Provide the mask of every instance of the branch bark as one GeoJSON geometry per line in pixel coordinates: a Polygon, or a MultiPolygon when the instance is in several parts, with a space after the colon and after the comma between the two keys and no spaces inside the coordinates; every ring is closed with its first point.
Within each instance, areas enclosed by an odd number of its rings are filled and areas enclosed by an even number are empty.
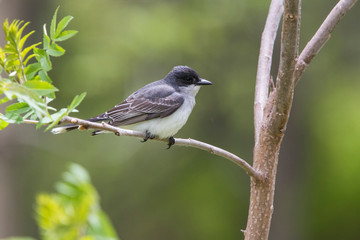
{"type": "MultiPolygon", "coordinates": [[[[276,174],[280,147],[286,128],[289,117],[293,99],[294,89],[296,84],[312,59],[317,55],[321,48],[330,37],[330,35],[336,25],[355,3],[358,0],[340,0],[339,2],[330,13],[314,36],[298,57],[301,10],[301,0],[285,0],[284,5],[284,12],[281,45],[280,61],[275,90],[268,95],[268,82],[270,78],[271,56],[268,55],[273,39],[270,37],[276,30],[278,26],[266,24],[263,35],[261,46],[267,46],[266,50],[260,52],[259,60],[254,107],[255,128],[254,169],[264,175],[266,181],[259,181],[253,178],[251,180],[251,187],[250,202],[248,220],[245,236],[245,240],[264,240],[268,239],[273,208],[273,201],[274,195],[276,174]]],[[[271,4],[268,19],[278,19],[280,16],[274,17],[273,14],[282,14],[274,10],[274,5],[279,3],[279,0],[273,0],[271,4]]]]}
{"type": "MultiPolygon", "coordinates": [[[[248,175],[255,179],[259,181],[263,181],[263,176],[258,172],[249,164],[246,161],[232,153],[218,147],[196,140],[189,138],[187,139],[175,138],[175,142],[174,146],[183,146],[197,148],[227,159],[233,162],[245,170],[248,175]]],[[[104,130],[109,132],[113,132],[116,136],[129,136],[141,138],[145,138],[145,134],[141,132],[119,128],[105,123],[100,123],[92,122],[77,118],[66,116],[60,121],[64,123],[69,123],[81,126],[80,129],[89,129],[104,130]]],[[[169,140],[165,139],[155,138],[152,140],[156,140],[166,142],[169,140]]]]}
{"type": "Polygon", "coordinates": [[[276,0],[271,2],[263,33],[262,34],[260,50],[259,56],[257,73],[255,90],[254,111],[254,120],[255,140],[255,144],[257,144],[263,119],[264,111],[267,102],[269,90],[270,75],[271,67],[274,45],[280,21],[283,11],[283,0],[276,0]]]}
{"type": "Polygon", "coordinates": [[[332,10],[321,25],[320,27],[312,38],[307,44],[301,53],[299,57],[296,65],[295,78],[295,84],[297,84],[306,68],[312,60],[319,52],[324,45],[331,36],[331,34],[336,26],[342,18],[352,7],[358,0],[340,0],[332,10]]]}
{"type": "Polygon", "coordinates": [[[276,85],[276,89],[272,92],[267,100],[259,134],[257,143],[254,148],[254,168],[258,171],[263,173],[265,177],[265,182],[260,182],[255,179],[251,179],[251,185],[250,202],[247,227],[245,233],[245,240],[263,240],[268,239],[273,208],[273,203],[275,187],[275,181],[280,145],[284,135],[292,103],[294,86],[293,77],[298,51],[300,22],[300,10],[301,0],[285,0],[284,5],[284,12],[282,32],[280,62],[276,85]]]}

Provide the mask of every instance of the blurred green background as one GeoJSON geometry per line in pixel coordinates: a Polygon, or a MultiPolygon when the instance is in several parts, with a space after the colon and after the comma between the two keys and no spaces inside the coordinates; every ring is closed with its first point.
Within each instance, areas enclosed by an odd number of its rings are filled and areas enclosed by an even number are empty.
{"type": "MultiPolygon", "coordinates": [[[[16,18],[32,22],[28,30],[35,29],[36,33],[30,41],[41,41],[42,24],[49,24],[55,8],[60,5],[59,18],[69,14],[75,17],[69,28],[79,30],[79,34],[63,44],[67,52],[64,57],[53,59],[54,69],[50,73],[59,91],[55,106],[61,107],[69,103],[74,95],[87,91],[87,97],[73,116],[85,118],[102,113],[145,84],[163,77],[176,65],[187,65],[192,67],[202,76],[215,84],[202,89],[197,97],[197,104],[187,124],[176,136],[202,140],[231,151],[251,162],[253,142],[253,100],[257,60],[261,36],[270,1],[204,0],[137,0],[129,1],[101,0],[65,0],[57,1],[35,0],[1,0],[0,5],[0,21],[16,18]]],[[[69,162],[77,162],[89,170],[93,182],[100,194],[102,207],[112,220],[121,239],[137,240],[150,239],[162,240],[193,239],[242,239],[248,214],[249,180],[245,172],[229,161],[196,149],[177,147],[167,151],[165,143],[152,141],[142,144],[138,139],[108,135],[92,137],[86,132],[74,132],[57,136],[35,130],[33,126],[20,125],[8,127],[0,133],[0,238],[18,235],[40,238],[33,216],[35,195],[40,192],[51,191],[69,162]]],[[[360,205],[360,7],[358,3],[337,27],[330,40],[314,60],[296,88],[294,104],[280,156],[275,199],[275,205],[270,239],[360,239],[359,219],[360,205]]],[[[321,0],[317,1],[304,1],[302,6],[301,49],[304,46],[337,1],[321,0]]],[[[279,48],[277,45],[272,74],[276,76],[279,48]]],[[[0,32],[1,44],[5,40],[0,32]]]]}

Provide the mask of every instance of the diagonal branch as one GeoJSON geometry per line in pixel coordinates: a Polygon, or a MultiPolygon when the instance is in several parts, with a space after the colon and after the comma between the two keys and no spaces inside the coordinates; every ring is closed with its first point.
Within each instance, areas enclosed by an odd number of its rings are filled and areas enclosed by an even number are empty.
{"type": "Polygon", "coordinates": [[[255,145],[258,141],[261,127],[263,119],[264,111],[268,96],[270,76],[271,67],[274,45],[279,25],[283,11],[283,0],[275,0],[271,2],[268,15],[266,21],[264,29],[262,34],[260,50],[258,64],[256,82],[255,90],[254,111],[254,118],[255,140],[255,145]]]}
{"type": "MultiPolygon", "coordinates": [[[[233,162],[245,170],[248,175],[258,180],[263,180],[261,173],[257,172],[253,167],[244,160],[232,153],[220,148],[197,140],[191,139],[187,139],[175,138],[175,145],[197,148],[227,159],[233,162]]],[[[103,130],[114,133],[118,136],[130,136],[142,138],[145,138],[145,134],[141,132],[119,128],[105,123],[97,123],[84,120],[77,118],[66,116],[60,122],[66,123],[70,123],[81,126],[80,129],[89,129],[103,130]]],[[[169,140],[165,139],[154,138],[153,140],[155,140],[167,142],[169,140]]]]}
{"type": "Polygon", "coordinates": [[[312,38],[307,44],[301,53],[299,57],[296,65],[295,76],[295,83],[297,84],[301,76],[309,64],[312,60],[318,53],[326,42],[330,38],[331,34],[335,27],[342,18],[352,7],[358,0],[340,0],[332,10],[326,18],[320,27],[312,38]]]}

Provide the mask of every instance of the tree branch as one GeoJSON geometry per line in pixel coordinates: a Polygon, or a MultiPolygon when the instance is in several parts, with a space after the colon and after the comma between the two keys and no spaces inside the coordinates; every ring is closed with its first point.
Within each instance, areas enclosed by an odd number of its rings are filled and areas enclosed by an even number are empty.
{"type": "Polygon", "coordinates": [[[285,113],[289,110],[288,107],[292,105],[288,101],[292,94],[293,82],[293,75],[298,54],[299,48],[299,43],[301,12],[301,0],[285,0],[284,5],[284,12],[281,44],[280,61],[279,68],[276,85],[276,103],[275,101],[276,112],[281,114],[285,113]]]}
{"type": "Polygon", "coordinates": [[[301,76],[309,64],[312,60],[318,53],[326,42],[330,38],[331,34],[335,27],[342,18],[352,7],[358,0],[340,0],[332,10],[321,25],[320,27],[312,38],[307,44],[301,53],[299,57],[296,65],[295,76],[295,84],[297,84],[301,76]]]}
{"type": "MultiPolygon", "coordinates": [[[[254,148],[253,168],[264,174],[266,181],[260,182],[251,179],[251,185],[250,202],[247,226],[245,233],[245,240],[264,240],[268,239],[272,215],[277,167],[280,147],[288,120],[293,98],[293,93],[294,85],[293,76],[298,52],[299,38],[299,33],[301,14],[301,0],[284,0],[284,11],[282,31],[280,61],[275,90],[270,95],[270,97],[265,96],[267,99],[262,123],[259,131],[258,140],[254,148]]],[[[263,92],[262,94],[268,94],[263,92]]]]}
{"type": "Polygon", "coordinates": [[[263,119],[264,112],[265,106],[268,98],[270,75],[271,67],[274,45],[279,25],[283,11],[283,0],[275,0],[271,2],[268,15],[266,21],[264,29],[262,34],[260,50],[258,64],[256,82],[255,90],[254,111],[254,118],[255,140],[255,144],[257,144],[263,119]]]}
{"type": "MultiPolygon", "coordinates": [[[[257,172],[253,167],[244,160],[232,153],[215,146],[197,140],[191,139],[187,139],[175,138],[175,145],[179,146],[183,146],[197,148],[227,159],[233,162],[245,170],[248,175],[260,181],[264,180],[261,173],[257,172]]],[[[105,123],[100,123],[92,122],[77,118],[66,116],[60,122],[67,123],[71,123],[80,126],[80,129],[89,129],[103,130],[114,133],[118,136],[129,136],[141,138],[145,138],[145,134],[141,132],[119,128],[105,123]]],[[[152,140],[156,140],[166,142],[169,140],[165,139],[155,138],[152,140]]]]}

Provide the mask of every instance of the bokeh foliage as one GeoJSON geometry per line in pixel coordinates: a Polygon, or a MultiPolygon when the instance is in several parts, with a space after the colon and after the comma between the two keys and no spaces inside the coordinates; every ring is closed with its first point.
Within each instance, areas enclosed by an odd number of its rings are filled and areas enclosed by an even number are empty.
{"type": "Polygon", "coordinates": [[[119,239],[113,227],[106,214],[100,208],[98,193],[90,181],[90,177],[85,169],[79,165],[74,163],[69,165],[69,170],[64,173],[61,181],[56,184],[57,193],[52,194],[42,193],[37,196],[35,209],[37,222],[41,232],[42,239],[47,240],[54,240],[58,239],[65,240],[92,240],[99,239],[114,240],[119,239]]]}
{"type": "MultiPolygon", "coordinates": [[[[81,166],[75,163],[71,163],[68,170],[63,173],[62,180],[55,184],[57,192],[52,194],[46,193],[37,194],[35,208],[36,219],[41,235],[40,239],[47,240],[117,240],[119,239],[112,225],[105,212],[103,212],[100,206],[98,193],[92,184],[88,172],[81,166]]],[[[12,237],[3,240],[30,240],[33,238],[23,237],[12,237]]]]}

